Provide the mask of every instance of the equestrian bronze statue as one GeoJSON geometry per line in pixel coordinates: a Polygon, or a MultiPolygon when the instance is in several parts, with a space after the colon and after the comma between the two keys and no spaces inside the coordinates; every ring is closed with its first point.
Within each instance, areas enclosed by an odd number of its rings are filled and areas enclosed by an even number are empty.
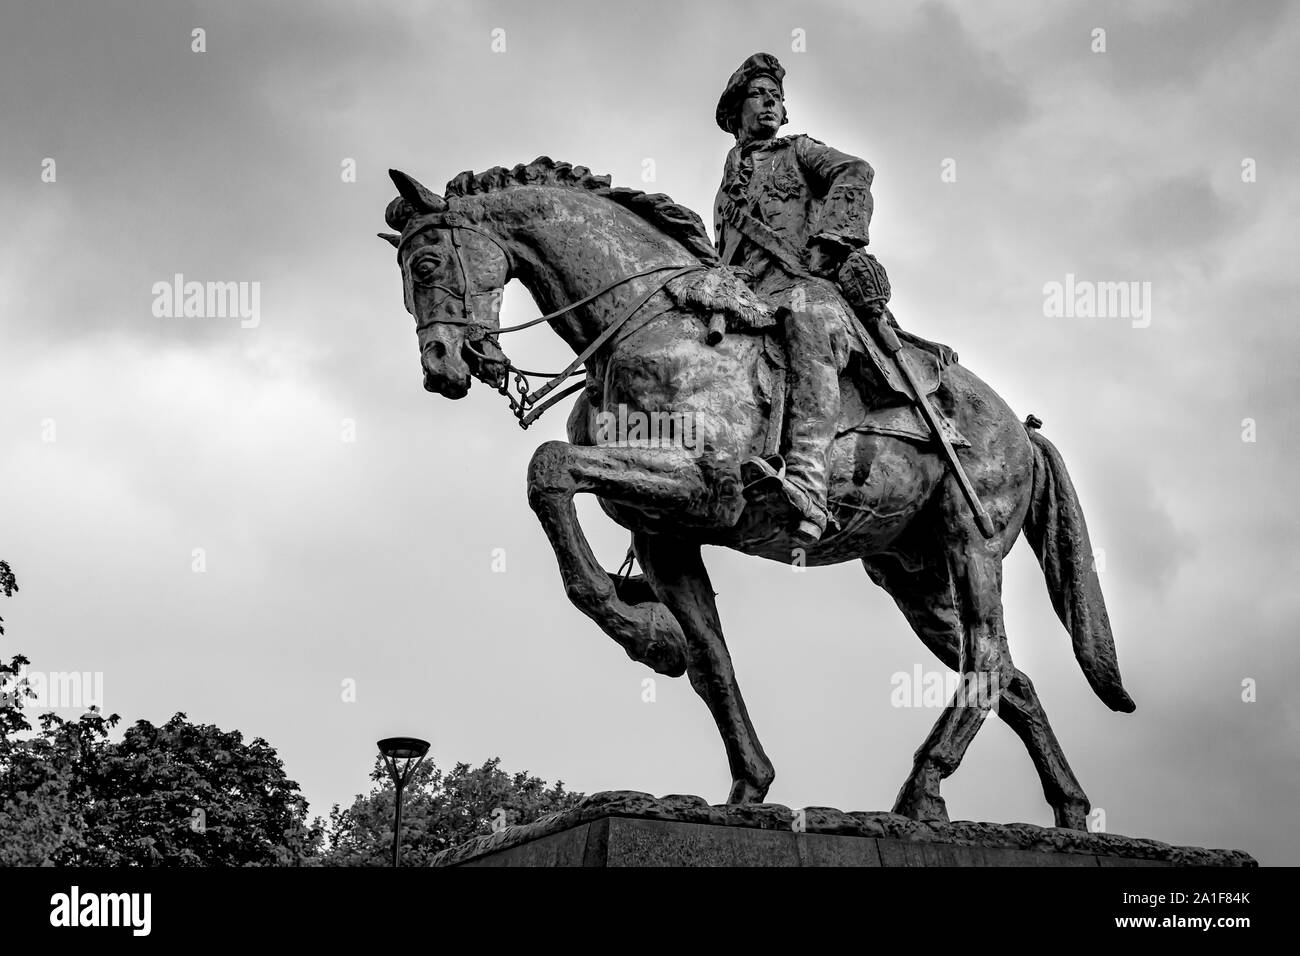
{"type": "Polygon", "coordinates": [[[460,400],[475,378],[502,393],[525,428],[566,395],[578,393],[568,418],[568,441],[543,442],[528,466],[528,499],[554,549],[568,598],[634,659],[667,676],[687,675],[719,726],[733,779],[729,803],[762,802],[775,776],[745,708],[701,553],[703,544],[810,567],[861,559],[870,578],[889,593],[923,643],[964,680],[920,748],[893,809],[921,821],[948,820],[940,789],[992,710],[1012,727],[1029,751],[1058,826],[1085,830],[1089,801],[1072,773],[1030,681],[1010,661],[1001,602],[1002,561],[1023,531],[1042,567],[1049,593],[1091,688],[1114,711],[1135,709],[1122,684],[1084,517],[1062,458],[1031,416],[1022,424],[998,395],[945,348],[899,329],[887,307],[888,281],[866,246],[872,172],[867,164],[806,137],[774,137],[785,117],[780,64],[760,53],[733,75],[718,106],[718,123],[736,136],[719,192],[717,246],[696,214],[662,195],[612,187],[609,178],[551,159],[456,176],[440,196],[401,172],[391,173],[399,193],[386,210],[409,311],[415,318],[424,388],[460,400]],[[630,531],[640,576],[605,571],[577,522],[573,496],[593,493],[611,519],[630,531]],[[501,348],[502,334],[544,321],[574,350],[574,361],[551,376],[515,367],[501,348]],[[544,315],[522,326],[500,327],[501,291],[512,278],[526,286],[544,315]],[[670,436],[644,423],[676,422],[670,436]]]}

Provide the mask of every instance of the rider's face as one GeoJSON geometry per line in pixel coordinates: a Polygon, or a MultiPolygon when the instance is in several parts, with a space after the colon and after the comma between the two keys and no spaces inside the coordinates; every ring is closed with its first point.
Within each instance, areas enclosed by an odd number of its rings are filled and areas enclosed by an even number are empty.
{"type": "Polygon", "coordinates": [[[769,139],[775,136],[784,118],[783,96],[779,85],[771,77],[761,76],[750,81],[740,109],[740,138],[745,139],[769,139]]]}

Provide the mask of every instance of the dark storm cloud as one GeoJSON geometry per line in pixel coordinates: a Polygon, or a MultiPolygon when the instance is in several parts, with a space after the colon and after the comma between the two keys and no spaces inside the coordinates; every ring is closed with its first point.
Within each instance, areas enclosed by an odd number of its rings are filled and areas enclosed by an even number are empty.
{"type": "Polygon", "coordinates": [[[1286,0],[1246,0],[1228,5],[1209,0],[1157,6],[1112,3],[1081,10],[1077,17],[1089,16],[1095,25],[1108,27],[1108,51],[1120,54],[1108,60],[1116,85],[1126,89],[1167,88],[1174,92],[1184,90],[1211,72],[1249,59],[1263,42],[1268,40],[1288,11],[1286,0]]]}
{"type": "MultiPolygon", "coordinates": [[[[562,433],[562,414],[521,435],[496,395],[480,387],[454,405],[424,394],[392,250],[373,237],[394,190],[384,170],[401,167],[436,190],[457,172],[549,155],[614,175],[615,183],[664,192],[707,214],[730,141],[712,124],[715,97],[744,56],[767,49],[783,61],[793,131],[860,153],[877,168],[872,247],[891,270],[900,322],[951,344],[1019,413],[1037,412],[1068,463],[1107,569],[1103,581],[1137,715],[1106,715],[1081,680],[1026,548],[1015,554],[1007,618],[1019,661],[1028,663],[1082,780],[1129,833],[1248,848],[1273,863],[1300,859],[1300,844],[1261,793],[1294,794],[1295,705],[1276,689],[1245,706],[1236,688],[1242,676],[1295,677],[1297,404],[1296,232],[1300,193],[1290,173],[1300,14],[1280,4],[600,4],[288,3],[250,6],[54,2],[6,9],[0,35],[0,258],[0,485],[6,488],[0,556],[14,563],[25,589],[5,612],[15,649],[71,669],[106,669],[113,709],[159,721],[174,709],[272,739],[319,811],[361,789],[377,735],[427,731],[441,760],[492,756],[587,790],[618,787],[725,794],[726,777],[711,722],[685,682],[659,681],[659,703],[642,704],[640,672],[566,601],[551,553],[522,492],[531,448],[562,433]],[[178,272],[191,279],[261,281],[261,325],[152,317],[151,285],[178,272]],[[1152,282],[1153,323],[1044,316],[1043,285],[1066,277],[1152,282]],[[359,680],[358,704],[339,703],[341,679],[359,680]],[[208,549],[209,573],[190,573],[192,548],[208,549]],[[192,27],[207,28],[208,53],[190,52],[192,27]],[[1094,26],[1108,29],[1108,53],[1089,51],[1094,26]],[[58,160],[57,184],[39,181],[44,156],[58,160]],[[1258,182],[1241,181],[1242,158],[1258,159],[1258,182]],[[355,158],[359,181],[342,183],[339,163],[355,158]],[[1245,417],[1258,421],[1258,441],[1241,441],[1245,417]],[[939,179],[944,158],[956,159],[956,182],[939,179]],[[40,441],[44,421],[57,422],[58,442],[40,441]],[[509,571],[490,570],[500,547],[509,571]]],[[[928,658],[888,600],[853,567],[803,575],[714,550],[707,556],[756,723],[782,768],[772,799],[861,807],[890,800],[933,716],[890,708],[888,673],[928,658]]],[[[1022,750],[981,748],[963,769],[954,815],[1049,820],[1022,750]]],[[[569,354],[544,328],[507,343],[516,361],[545,368],[569,354]]],[[[617,566],[627,537],[584,501],[579,508],[599,555],[617,566]]],[[[522,322],[537,310],[511,287],[503,319],[522,322]]]]}
{"type": "Polygon", "coordinates": [[[1148,186],[1134,197],[1130,207],[1128,232],[1135,243],[1158,248],[1197,246],[1220,242],[1234,234],[1234,210],[1223,201],[1206,178],[1187,176],[1148,186]]]}
{"type": "Polygon", "coordinates": [[[998,54],[980,46],[963,25],[953,7],[933,2],[920,4],[913,13],[895,4],[884,9],[903,13],[901,28],[874,8],[857,5],[845,8],[852,20],[844,28],[820,32],[813,41],[826,49],[824,54],[840,62],[858,64],[858,69],[819,76],[818,93],[844,104],[857,104],[856,113],[874,134],[885,140],[907,143],[926,133],[966,145],[997,138],[1029,118],[1030,100],[1022,78],[1016,77],[998,54]],[[916,109],[924,109],[928,120],[922,125],[914,120],[916,109]]]}

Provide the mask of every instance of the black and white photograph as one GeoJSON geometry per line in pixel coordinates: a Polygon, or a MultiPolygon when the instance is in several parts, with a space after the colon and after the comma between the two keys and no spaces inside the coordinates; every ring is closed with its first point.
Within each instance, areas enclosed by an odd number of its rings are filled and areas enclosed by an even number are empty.
{"type": "Polygon", "coordinates": [[[411,916],[421,900],[529,891],[660,895],[720,868],[741,900],[863,898],[918,919],[957,897],[1028,929],[1231,946],[1273,921],[1255,911],[1267,873],[1300,865],[1300,643],[1300,312],[1300,6],[1280,0],[669,0],[647,3],[583,0],[0,0],[0,882],[7,927],[43,937],[195,939],[191,896],[274,895],[275,933],[289,932],[297,894],[335,894],[411,916]],[[474,880],[481,867],[626,870],[614,879],[474,880]],[[973,903],[967,869],[996,867],[1000,898],[973,903]]]}

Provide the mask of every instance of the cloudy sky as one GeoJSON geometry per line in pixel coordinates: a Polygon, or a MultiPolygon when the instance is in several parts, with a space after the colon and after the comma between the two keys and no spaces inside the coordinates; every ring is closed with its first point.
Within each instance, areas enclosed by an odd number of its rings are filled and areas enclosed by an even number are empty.
{"type": "MultiPolygon", "coordinates": [[[[0,654],[25,652],[34,670],[103,672],[105,709],[161,723],[176,711],[271,741],[319,814],[365,790],[377,737],[426,736],[439,764],[491,758],[581,790],[630,789],[725,798],[730,778],[713,722],[686,682],[660,679],[648,704],[637,666],[566,601],[549,547],[524,498],[525,463],[538,442],[564,436],[562,412],[522,435],[497,396],[480,386],[459,404],[425,394],[391,249],[376,239],[395,166],[438,188],[457,172],[552,155],[708,211],[729,141],[712,123],[717,93],[744,56],[765,49],[785,62],[790,127],[870,160],[876,171],[873,249],[890,270],[900,322],[950,345],[1022,415],[1036,413],[1068,462],[1105,565],[1102,577],[1134,715],[1110,713],[1084,683],[1027,546],[1010,555],[1005,590],[1012,655],[1035,682],[1072,765],[1110,831],[1181,843],[1244,848],[1266,863],[1299,863],[1300,705],[1287,689],[1300,681],[1297,482],[1297,122],[1300,11],[1281,2],[943,3],[175,3],[105,2],[5,6],[0,37],[0,556],[12,562],[23,590],[0,609],[10,627],[0,654]],[[152,288],[179,273],[194,281],[260,282],[260,319],[157,317],[152,288]],[[1151,320],[1045,316],[1044,285],[1076,280],[1150,282],[1151,320]]],[[[938,710],[890,706],[892,674],[937,667],[885,595],[853,564],[808,573],[715,550],[706,553],[742,686],[777,775],[772,801],[887,810],[938,710]]],[[[1007,726],[991,721],[944,790],[954,819],[1052,822],[1026,752],[1007,726]]],[[[588,502],[579,507],[598,554],[617,567],[627,536],[588,502]]],[[[568,354],[544,327],[509,342],[515,360],[540,368],[568,354]]],[[[504,322],[538,314],[522,289],[510,288],[504,322]]]]}

